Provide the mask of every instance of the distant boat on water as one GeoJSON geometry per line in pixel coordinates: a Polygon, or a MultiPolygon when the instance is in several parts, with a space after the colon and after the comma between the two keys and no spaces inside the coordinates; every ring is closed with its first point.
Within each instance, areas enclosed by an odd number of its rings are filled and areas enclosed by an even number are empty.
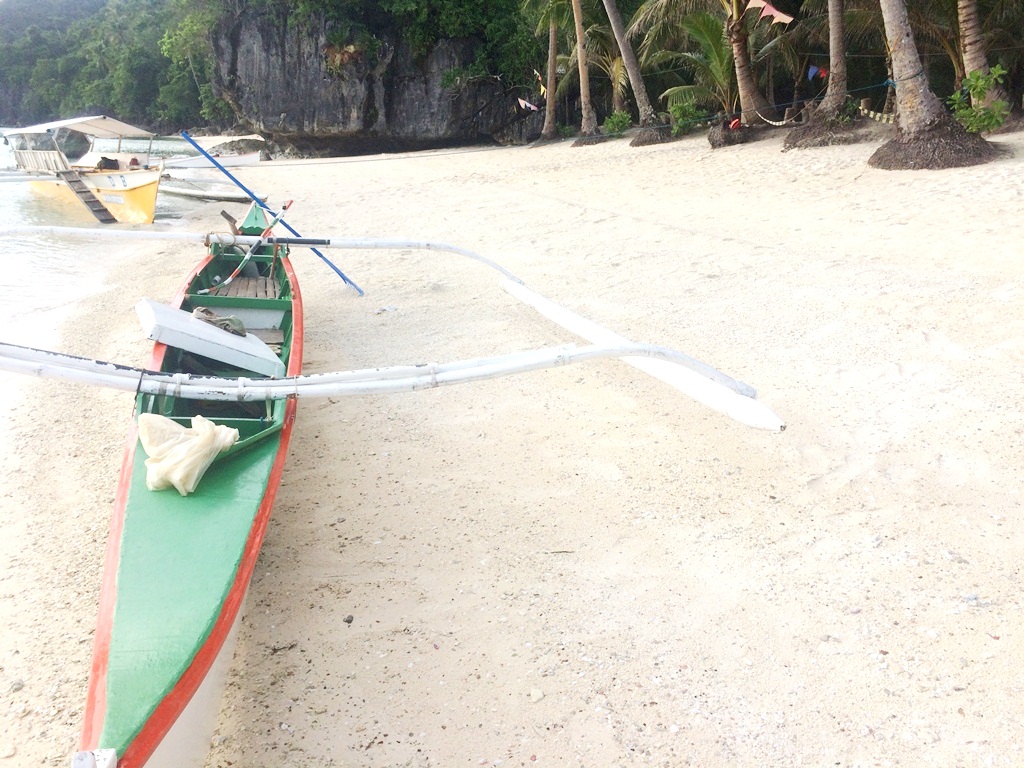
{"type": "Polygon", "coordinates": [[[154,134],[107,116],[102,115],[68,119],[8,130],[3,134],[5,143],[9,144],[17,169],[23,173],[34,191],[86,207],[101,223],[152,223],[162,171],[161,161],[151,155],[154,134]],[[57,133],[62,130],[80,132],[89,139],[89,150],[77,160],[71,161],[57,143],[57,133]],[[121,151],[123,139],[149,139],[149,149],[144,152],[121,151]],[[117,139],[116,151],[100,153],[95,148],[95,139],[117,139]]]}
{"type": "MultiPolygon", "coordinates": [[[[252,152],[232,155],[219,155],[211,153],[213,158],[221,165],[227,167],[238,167],[255,165],[261,161],[261,151],[257,150],[252,152]]],[[[167,158],[164,162],[164,167],[168,169],[176,168],[213,168],[214,164],[206,157],[201,155],[183,157],[167,158]]]]}
{"type": "Polygon", "coordinates": [[[188,177],[177,177],[165,174],[160,189],[161,194],[207,201],[216,201],[248,203],[252,200],[249,195],[237,187],[233,185],[208,179],[188,177]]]}

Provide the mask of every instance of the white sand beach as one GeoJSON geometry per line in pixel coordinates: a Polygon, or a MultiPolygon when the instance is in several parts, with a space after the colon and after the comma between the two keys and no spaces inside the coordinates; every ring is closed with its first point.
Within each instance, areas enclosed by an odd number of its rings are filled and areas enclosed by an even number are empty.
{"type": "MultiPolygon", "coordinates": [[[[425,392],[302,403],[208,765],[212,768],[459,766],[1024,766],[1023,423],[1024,363],[1024,133],[992,138],[1006,153],[996,163],[959,170],[898,172],[871,169],[865,162],[881,141],[783,153],[781,132],[763,141],[711,151],[704,136],[639,149],[619,141],[306,161],[272,161],[237,173],[275,205],[294,198],[288,221],[302,234],[446,241],[493,258],[541,294],[636,341],[675,347],[750,384],[788,424],[778,435],[740,425],[616,360],[425,392]]],[[[0,464],[0,766],[65,766],[77,743],[106,531],[133,396],[30,380],[5,434],[0,464]]],[[[580,341],[501,291],[497,272],[453,254],[408,250],[325,252],[367,293],[361,299],[309,251],[293,252],[305,299],[307,372],[459,359],[580,341]]],[[[200,253],[200,246],[120,244],[125,256],[105,292],[79,305],[60,337],[63,351],[138,365],[149,352],[132,308],[141,297],[168,300],[200,253]]],[[[185,221],[158,225],[200,231],[223,228],[222,207],[240,216],[243,206],[212,203],[185,221]]]]}

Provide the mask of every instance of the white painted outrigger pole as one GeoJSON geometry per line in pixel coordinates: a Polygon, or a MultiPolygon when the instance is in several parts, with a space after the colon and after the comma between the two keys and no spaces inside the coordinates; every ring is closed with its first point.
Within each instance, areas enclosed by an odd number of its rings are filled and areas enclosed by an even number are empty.
{"type": "MultiPolygon", "coordinates": [[[[751,427],[772,431],[782,431],[786,426],[781,418],[756,398],[756,391],[748,385],[736,381],[696,360],[686,366],[662,359],[630,356],[619,359],[668,384],[701,403],[751,427]]],[[[543,297],[522,284],[507,279],[502,281],[501,287],[511,295],[532,307],[553,322],[596,345],[630,345],[634,342],[543,297]]]]}
{"type": "MultiPolygon", "coordinates": [[[[501,286],[508,293],[559,325],[604,350],[577,351],[554,365],[586,357],[605,356],[618,348],[622,360],[663,381],[703,404],[751,427],[776,432],[785,430],[785,424],[779,416],[758,400],[754,389],[699,361],[675,351],[638,344],[553,302],[528,288],[521,280],[496,262],[462,247],[439,242],[406,240],[296,237],[266,237],[225,234],[164,233],[148,231],[29,226],[0,228],[0,236],[23,234],[44,234],[136,239],[193,241],[206,244],[249,245],[259,242],[315,248],[324,247],[343,249],[413,249],[446,251],[476,260],[500,272],[504,277],[501,286]]],[[[67,371],[67,366],[58,366],[64,375],[67,371]]],[[[425,388],[419,382],[410,389],[425,388]]],[[[45,367],[30,372],[42,374],[45,367]]],[[[253,382],[255,390],[261,385],[253,382]]]]}

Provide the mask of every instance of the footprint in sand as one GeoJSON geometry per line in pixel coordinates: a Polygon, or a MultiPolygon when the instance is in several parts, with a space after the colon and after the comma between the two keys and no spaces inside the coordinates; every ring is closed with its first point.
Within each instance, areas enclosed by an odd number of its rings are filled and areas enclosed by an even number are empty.
{"type": "Polygon", "coordinates": [[[995,300],[1003,302],[1014,302],[1020,299],[1020,287],[1015,283],[1007,283],[998,287],[991,292],[990,297],[995,300]]]}
{"type": "Polygon", "coordinates": [[[924,331],[923,335],[926,342],[933,352],[938,355],[953,360],[962,360],[966,358],[967,354],[962,346],[952,341],[943,334],[935,331],[924,331]]]}
{"type": "Polygon", "coordinates": [[[876,460],[875,456],[865,454],[857,455],[850,454],[846,456],[836,467],[807,481],[806,485],[808,489],[818,492],[836,492],[849,484],[857,478],[874,467],[876,460]]]}

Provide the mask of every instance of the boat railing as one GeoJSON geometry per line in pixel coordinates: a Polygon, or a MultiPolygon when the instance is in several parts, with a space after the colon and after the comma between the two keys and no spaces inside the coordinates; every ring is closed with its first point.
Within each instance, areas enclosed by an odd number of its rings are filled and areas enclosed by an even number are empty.
{"type": "Polygon", "coordinates": [[[70,170],[67,159],[62,152],[54,150],[24,150],[14,149],[13,154],[15,162],[18,168],[25,171],[54,173],[60,171],[70,170]]]}
{"type": "Polygon", "coordinates": [[[76,169],[99,170],[116,170],[123,171],[150,168],[150,157],[148,153],[115,152],[99,152],[91,150],[72,164],[76,169]]]}

